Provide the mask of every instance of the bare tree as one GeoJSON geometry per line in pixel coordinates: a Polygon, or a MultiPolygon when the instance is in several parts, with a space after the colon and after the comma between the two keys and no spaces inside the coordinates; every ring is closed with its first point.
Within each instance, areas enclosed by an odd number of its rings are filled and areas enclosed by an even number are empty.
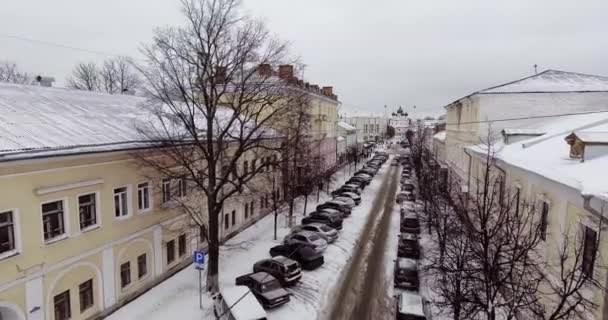
{"type": "Polygon", "coordinates": [[[19,84],[27,84],[31,82],[31,77],[27,73],[20,71],[16,63],[7,61],[2,61],[4,62],[0,62],[0,82],[14,83],[19,84]]]}
{"type": "Polygon", "coordinates": [[[92,63],[81,63],[77,64],[73,71],[71,76],[67,79],[68,87],[75,89],[91,91],[95,91],[99,90],[100,86],[100,82],[99,71],[96,65],[92,63]]]}
{"type": "Polygon", "coordinates": [[[123,94],[129,92],[138,88],[142,82],[140,77],[133,65],[131,59],[127,57],[118,57],[105,60],[103,66],[99,71],[100,85],[101,90],[113,94],[123,94]]]}
{"type": "Polygon", "coordinates": [[[149,63],[138,68],[144,76],[149,103],[147,107],[155,114],[141,130],[148,140],[159,142],[155,150],[138,155],[144,166],[154,168],[160,176],[185,179],[195,187],[192,194],[204,202],[204,206],[195,207],[189,212],[194,221],[208,234],[209,266],[207,272],[207,289],[213,292],[218,290],[220,223],[224,205],[240,193],[248,192],[266,166],[255,158],[280,155],[280,134],[272,128],[283,120],[292,104],[291,97],[299,95],[302,91],[288,84],[290,79],[279,80],[261,71],[260,65],[279,65],[285,63],[287,50],[286,45],[272,37],[263,23],[240,14],[238,0],[182,0],[182,11],[186,20],[185,26],[176,28],[170,27],[157,30],[152,44],[142,50],[149,63]]]}

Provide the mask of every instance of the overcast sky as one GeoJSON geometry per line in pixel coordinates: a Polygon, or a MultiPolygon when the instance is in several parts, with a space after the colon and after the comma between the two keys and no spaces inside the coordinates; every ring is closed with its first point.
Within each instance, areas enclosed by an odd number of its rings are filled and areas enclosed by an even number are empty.
{"type": "MultiPolygon", "coordinates": [[[[386,104],[392,109],[399,105],[441,112],[441,107],[476,90],[533,74],[533,64],[539,64],[539,70],[554,69],[608,76],[608,0],[537,0],[481,1],[332,0],[243,0],[247,11],[266,20],[270,29],[292,44],[291,49],[307,65],[305,76],[310,82],[333,86],[345,109],[381,111],[386,104]]],[[[110,53],[138,56],[141,44],[150,41],[155,26],[181,24],[181,19],[176,0],[3,0],[0,9],[0,60],[14,60],[26,71],[54,76],[61,86],[74,64],[83,61],[101,61],[105,56],[11,39],[6,36],[17,36],[110,53]]]]}

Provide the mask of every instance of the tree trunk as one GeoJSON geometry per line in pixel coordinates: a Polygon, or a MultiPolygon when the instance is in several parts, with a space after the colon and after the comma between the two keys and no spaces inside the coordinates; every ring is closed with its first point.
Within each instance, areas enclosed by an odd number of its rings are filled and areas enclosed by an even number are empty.
{"type": "Polygon", "coordinates": [[[308,199],[308,192],[306,192],[305,195],[305,199],[303,211],[303,216],[306,216],[307,205],[308,199]]]}
{"type": "Polygon", "coordinates": [[[278,211],[275,205],[274,214],[274,240],[277,240],[277,225],[278,215],[278,211]]]}
{"type": "Polygon", "coordinates": [[[293,217],[295,200],[293,194],[292,195],[290,201],[290,205],[288,221],[288,227],[291,228],[293,227],[293,217]]]}
{"type": "MultiPolygon", "coordinates": [[[[208,255],[207,286],[207,292],[215,293],[219,291],[219,283],[218,279],[219,265],[219,236],[218,213],[211,213],[209,217],[209,232],[208,255]]],[[[212,202],[212,200],[208,200],[208,202],[212,202]]],[[[216,208],[214,206],[210,208],[216,208]]],[[[215,211],[210,209],[209,211],[215,211]]]]}

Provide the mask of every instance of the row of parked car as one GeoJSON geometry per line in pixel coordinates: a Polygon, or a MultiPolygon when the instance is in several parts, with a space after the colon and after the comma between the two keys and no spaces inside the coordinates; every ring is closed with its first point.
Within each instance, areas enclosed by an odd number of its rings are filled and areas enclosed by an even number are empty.
{"type": "Polygon", "coordinates": [[[400,216],[400,232],[397,251],[397,258],[395,262],[394,273],[394,287],[406,290],[397,296],[396,306],[397,310],[396,315],[398,320],[420,320],[427,319],[425,315],[425,306],[424,299],[418,294],[419,286],[418,262],[420,257],[420,247],[419,243],[420,225],[418,218],[415,213],[407,209],[407,203],[415,202],[415,185],[411,179],[411,159],[407,156],[399,156],[394,161],[402,166],[400,185],[401,189],[396,198],[396,202],[401,205],[400,216]]]}
{"type": "Polygon", "coordinates": [[[343,227],[344,220],[350,216],[353,208],[361,203],[361,192],[372,180],[382,165],[388,158],[388,153],[378,152],[364,167],[358,171],[343,185],[331,193],[333,198],[317,206],[315,210],[301,220],[302,224],[292,228],[289,234],[284,237],[282,244],[272,247],[269,251],[271,258],[260,260],[253,265],[253,272],[237,277],[235,281],[237,286],[244,286],[248,287],[264,309],[276,308],[290,301],[290,295],[284,288],[296,285],[302,277],[302,270],[313,270],[324,264],[323,254],[329,245],[339,239],[339,232],[343,227]]]}

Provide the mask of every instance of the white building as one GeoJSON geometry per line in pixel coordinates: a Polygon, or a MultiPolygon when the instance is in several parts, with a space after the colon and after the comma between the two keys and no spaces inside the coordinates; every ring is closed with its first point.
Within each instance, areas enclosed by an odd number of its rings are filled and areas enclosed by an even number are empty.
{"type": "MultiPolygon", "coordinates": [[[[397,137],[401,139],[405,139],[406,137],[406,132],[411,128],[416,125],[416,122],[414,121],[410,118],[406,116],[394,116],[389,119],[389,126],[393,127],[395,130],[395,137],[397,137]]],[[[414,131],[416,130],[411,129],[414,131]]]]}
{"type": "Polygon", "coordinates": [[[356,128],[343,121],[339,121],[336,126],[338,135],[337,142],[337,153],[338,159],[343,159],[342,156],[344,156],[349,148],[357,144],[357,132],[356,128]]]}
{"type": "Polygon", "coordinates": [[[389,121],[388,116],[377,113],[372,113],[352,112],[354,113],[342,114],[342,121],[356,128],[356,135],[357,143],[362,143],[370,141],[373,142],[383,140],[386,134],[389,121]]]}
{"type": "Polygon", "coordinates": [[[447,112],[445,145],[446,149],[446,161],[450,168],[454,172],[462,179],[466,179],[469,169],[468,164],[470,156],[463,150],[468,146],[477,144],[482,139],[487,139],[489,133],[491,139],[501,138],[502,129],[517,129],[521,132],[529,132],[545,121],[547,115],[605,110],[608,105],[608,77],[604,77],[552,70],[548,70],[541,73],[525,78],[472,93],[445,106],[447,112]],[[514,119],[508,122],[504,119],[514,119]]]}

